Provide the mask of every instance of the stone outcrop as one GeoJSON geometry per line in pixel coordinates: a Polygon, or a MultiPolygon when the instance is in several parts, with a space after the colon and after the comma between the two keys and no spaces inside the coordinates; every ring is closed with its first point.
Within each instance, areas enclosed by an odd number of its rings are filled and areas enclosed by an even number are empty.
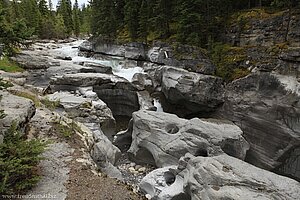
{"type": "Polygon", "coordinates": [[[210,60],[203,49],[197,47],[186,45],[176,44],[172,46],[165,43],[158,42],[154,42],[154,43],[149,49],[147,55],[150,62],[166,65],[182,68],[191,71],[204,74],[210,74],[208,75],[214,74],[216,68],[210,60]]]}
{"type": "Polygon", "coordinates": [[[148,111],[144,110],[140,110],[140,111],[133,113],[132,126],[133,127],[128,130],[131,131],[132,141],[130,149],[128,151],[136,162],[151,164],[159,167],[177,164],[179,158],[188,152],[194,155],[209,156],[218,155],[224,152],[232,156],[242,159],[244,159],[247,151],[249,149],[249,145],[242,136],[242,130],[230,122],[211,119],[200,119],[196,118],[189,120],[179,118],[175,115],[161,112],[148,111]]]}
{"type": "Polygon", "coordinates": [[[213,111],[224,102],[223,95],[223,83],[222,79],[214,76],[200,74],[186,71],[186,70],[174,68],[175,67],[163,67],[161,70],[160,81],[161,85],[161,89],[169,103],[172,104],[169,111],[174,112],[181,116],[185,116],[191,114],[198,114],[201,112],[205,112],[207,113],[213,111]]]}
{"type": "Polygon", "coordinates": [[[0,119],[0,143],[2,143],[5,132],[6,131],[10,128],[10,126],[14,123],[16,124],[18,128],[24,129],[26,125],[33,116],[35,113],[35,106],[33,102],[29,99],[13,95],[5,91],[0,91],[0,110],[4,110],[5,117],[2,119],[0,119]]]}
{"type": "Polygon", "coordinates": [[[159,42],[154,42],[152,45],[148,46],[142,43],[135,42],[122,44],[114,41],[101,38],[93,37],[88,41],[81,44],[79,48],[81,52],[92,52],[96,54],[105,54],[109,55],[122,57],[133,60],[150,62],[162,65],[169,65],[195,72],[210,75],[215,73],[216,68],[209,59],[204,50],[200,48],[192,46],[178,44],[170,45],[165,43],[159,42]]]}
{"type": "MultiPolygon", "coordinates": [[[[300,84],[294,76],[290,76],[266,73],[255,73],[243,78],[235,81],[227,85],[225,95],[225,103],[218,112],[220,116],[232,121],[242,129],[244,133],[245,139],[249,142],[251,147],[246,156],[246,161],[264,169],[273,170],[281,165],[285,165],[285,160],[288,159],[289,152],[300,146],[300,125],[299,121],[300,117],[300,103],[299,105],[300,84]]],[[[299,175],[299,171],[292,170],[283,172],[292,176],[299,175]]],[[[295,164],[300,160],[299,154],[295,159],[295,164]]],[[[291,167],[299,169],[299,165],[291,167]]]]}
{"type": "Polygon", "coordinates": [[[44,98],[55,103],[64,108],[68,115],[68,117],[82,123],[92,123],[100,125],[101,129],[111,141],[113,136],[112,136],[115,132],[116,125],[115,120],[110,109],[108,108],[106,104],[97,97],[97,94],[92,91],[92,88],[80,88],[79,93],[81,92],[80,96],[78,95],[72,94],[68,92],[57,92],[53,94],[48,95],[44,98]]]}
{"type": "Polygon", "coordinates": [[[84,62],[84,66],[89,68],[84,68],[80,70],[80,72],[87,73],[89,72],[94,73],[100,73],[113,74],[112,69],[112,67],[103,65],[101,64],[90,62],[84,62]]]}
{"type": "Polygon", "coordinates": [[[177,169],[174,166],[153,171],[144,178],[140,184],[141,190],[153,199],[160,200],[172,200],[176,199],[185,200],[195,200],[204,199],[211,200],[232,199],[236,200],[259,199],[280,199],[295,200],[299,198],[300,188],[300,183],[294,180],[260,169],[238,159],[232,157],[225,154],[213,157],[195,157],[189,154],[180,159],[177,169]]]}
{"type": "Polygon", "coordinates": [[[17,63],[25,69],[46,69],[50,67],[51,66],[56,65],[56,63],[52,63],[49,59],[42,56],[38,54],[32,54],[32,52],[30,51],[28,52],[23,52],[19,54],[18,54],[14,57],[11,58],[13,61],[17,63]]]}
{"type": "Polygon", "coordinates": [[[63,90],[64,91],[75,91],[82,87],[92,87],[93,92],[95,92],[101,100],[105,102],[112,111],[114,115],[118,115],[131,116],[132,112],[139,110],[139,104],[137,94],[136,92],[137,90],[132,84],[125,79],[114,75],[109,74],[91,73],[77,73],[73,74],[66,74],[62,76],[55,76],[51,82],[51,86],[52,90],[57,91],[63,90]]]}

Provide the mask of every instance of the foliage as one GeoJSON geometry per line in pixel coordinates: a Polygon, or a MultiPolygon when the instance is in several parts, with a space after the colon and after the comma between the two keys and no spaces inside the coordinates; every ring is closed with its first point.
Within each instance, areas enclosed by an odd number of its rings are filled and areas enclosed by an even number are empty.
{"type": "Polygon", "coordinates": [[[32,31],[28,29],[24,21],[22,20],[17,20],[13,22],[9,23],[6,18],[6,14],[4,10],[0,8],[0,44],[4,44],[4,53],[8,55],[15,53],[15,48],[24,45],[25,40],[31,35],[32,31]]]}
{"type": "Polygon", "coordinates": [[[60,106],[60,102],[59,100],[55,101],[51,101],[47,98],[45,98],[41,100],[41,103],[46,106],[49,110],[53,110],[59,107],[60,106]]]}
{"type": "Polygon", "coordinates": [[[46,147],[47,143],[41,141],[36,139],[30,140],[26,140],[26,138],[17,131],[16,124],[13,124],[10,128],[5,135],[3,143],[0,146],[0,194],[8,194],[19,193],[32,187],[37,183],[40,178],[38,172],[38,166],[39,161],[43,159],[41,155],[44,151],[46,147]]]}
{"type": "MultiPolygon", "coordinates": [[[[6,113],[5,115],[4,110],[0,110],[0,119],[2,119],[6,117],[6,113]]],[[[0,95],[0,100],[1,102],[2,95],[0,95]]]]}
{"type": "Polygon", "coordinates": [[[0,90],[6,89],[6,88],[11,87],[14,85],[8,81],[2,80],[4,79],[0,77],[0,90]]]}
{"type": "Polygon", "coordinates": [[[240,47],[232,47],[227,44],[217,43],[215,43],[210,53],[212,61],[216,66],[217,68],[216,75],[222,77],[226,82],[232,81],[236,79],[241,78],[249,74],[249,70],[245,67],[243,65],[246,59],[246,53],[244,48],[240,47]]]}
{"type": "Polygon", "coordinates": [[[53,126],[57,132],[58,131],[64,138],[68,138],[67,139],[72,137],[72,135],[73,135],[77,132],[78,132],[82,133],[82,131],[80,127],[79,127],[74,121],[73,119],[70,123],[66,123],[59,120],[60,121],[56,121],[53,126]]]}
{"type": "Polygon", "coordinates": [[[20,72],[25,71],[15,63],[11,61],[6,57],[1,58],[3,59],[0,58],[0,70],[2,70],[6,72],[20,72]]]}
{"type": "Polygon", "coordinates": [[[25,91],[13,90],[15,91],[11,91],[11,93],[15,94],[14,95],[29,99],[33,101],[36,107],[40,107],[41,105],[41,103],[39,99],[35,94],[25,91]]]}

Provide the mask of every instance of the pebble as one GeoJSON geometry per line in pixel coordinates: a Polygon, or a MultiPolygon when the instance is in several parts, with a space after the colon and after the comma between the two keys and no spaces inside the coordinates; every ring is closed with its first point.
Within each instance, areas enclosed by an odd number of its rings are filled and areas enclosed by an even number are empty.
{"type": "Polygon", "coordinates": [[[150,194],[147,194],[145,195],[146,199],[150,200],[152,197],[150,194]]]}
{"type": "Polygon", "coordinates": [[[135,171],[134,167],[130,167],[127,169],[131,172],[129,173],[134,173],[135,171]]]}
{"type": "Polygon", "coordinates": [[[138,169],[138,172],[142,173],[146,172],[146,168],[144,167],[142,167],[138,169]]]}
{"type": "Polygon", "coordinates": [[[136,164],[132,162],[128,165],[131,167],[135,167],[136,165],[136,164]]]}

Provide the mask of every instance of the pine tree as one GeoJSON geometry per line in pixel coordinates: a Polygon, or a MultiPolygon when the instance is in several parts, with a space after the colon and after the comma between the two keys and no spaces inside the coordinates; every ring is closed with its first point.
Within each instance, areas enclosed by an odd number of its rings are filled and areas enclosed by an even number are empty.
{"type": "Polygon", "coordinates": [[[92,16],[91,23],[92,33],[96,35],[100,35],[111,38],[115,38],[116,37],[117,29],[115,6],[113,1],[109,0],[92,0],[91,2],[92,12],[92,16]]]}
{"type": "Polygon", "coordinates": [[[38,4],[36,0],[23,0],[21,3],[22,15],[25,20],[26,24],[28,27],[32,27],[34,30],[34,34],[39,34],[41,22],[41,13],[40,13],[38,4]]]}
{"type": "Polygon", "coordinates": [[[66,27],[66,31],[67,35],[71,35],[73,30],[73,26],[72,11],[71,1],[69,0],[61,0],[58,2],[57,9],[57,13],[61,15],[63,19],[65,27],[66,27]]]}
{"type": "Polygon", "coordinates": [[[148,29],[149,22],[148,21],[148,9],[147,0],[143,0],[141,4],[141,7],[139,11],[139,37],[142,38],[143,41],[147,43],[148,29]]]}
{"type": "Polygon", "coordinates": [[[79,13],[79,9],[78,2],[79,1],[75,0],[75,3],[73,7],[73,14],[74,30],[74,34],[78,37],[80,33],[80,26],[79,13]]]}
{"type": "Polygon", "coordinates": [[[128,29],[130,38],[135,41],[138,37],[139,23],[139,7],[140,9],[139,2],[141,1],[137,0],[126,0],[125,9],[125,13],[124,11],[126,25],[128,29]]]}

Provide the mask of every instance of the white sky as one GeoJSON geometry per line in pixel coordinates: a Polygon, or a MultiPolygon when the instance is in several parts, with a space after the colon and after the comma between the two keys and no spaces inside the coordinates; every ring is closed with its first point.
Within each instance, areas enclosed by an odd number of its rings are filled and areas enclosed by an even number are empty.
{"type": "MultiPolygon", "coordinates": [[[[81,7],[81,5],[85,3],[86,4],[87,4],[89,0],[78,0],[79,7],[81,7]]],[[[56,7],[58,0],[51,0],[53,5],[53,8],[56,9],[56,7]]],[[[76,0],[71,0],[72,4],[73,5],[75,1],[76,0]]]]}

